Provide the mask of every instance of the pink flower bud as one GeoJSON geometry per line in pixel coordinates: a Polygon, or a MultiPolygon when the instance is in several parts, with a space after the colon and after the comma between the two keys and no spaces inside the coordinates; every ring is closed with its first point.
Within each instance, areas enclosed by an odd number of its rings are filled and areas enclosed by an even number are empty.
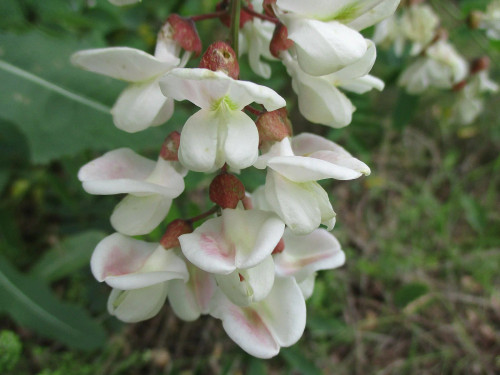
{"type": "Polygon", "coordinates": [[[287,50],[293,46],[293,41],[288,38],[288,32],[286,26],[280,23],[276,25],[272,39],[270,43],[270,52],[274,57],[279,58],[280,53],[287,50]]]}
{"type": "Polygon", "coordinates": [[[256,123],[259,135],[259,144],[261,145],[270,142],[278,142],[292,135],[292,128],[291,123],[287,116],[287,109],[284,107],[277,110],[265,113],[258,117],[256,123]]]}
{"type": "Polygon", "coordinates": [[[481,71],[488,70],[490,66],[491,62],[490,58],[487,56],[482,56],[472,61],[470,69],[470,73],[472,74],[476,74],[480,72],[481,71]]]}
{"type": "Polygon", "coordinates": [[[236,208],[239,201],[245,197],[245,188],[241,181],[234,175],[224,173],[215,177],[211,183],[209,189],[209,196],[212,201],[223,208],[236,208]]]}
{"type": "Polygon", "coordinates": [[[165,160],[174,161],[178,161],[178,151],[180,143],[180,132],[174,131],[166,137],[161,149],[160,153],[160,157],[165,160]]]}
{"type": "Polygon", "coordinates": [[[160,245],[166,249],[170,249],[175,247],[179,247],[180,245],[178,237],[184,234],[193,233],[193,228],[191,223],[187,221],[180,219],[176,219],[170,223],[167,227],[165,232],[160,241],[160,245]]]}
{"type": "Polygon", "coordinates": [[[201,41],[198,34],[195,24],[192,20],[188,18],[184,18],[176,14],[169,15],[167,22],[171,25],[173,32],[173,38],[181,47],[187,51],[191,51],[197,56],[201,53],[202,45],[201,41]]]}
{"type": "Polygon", "coordinates": [[[239,73],[239,66],[236,54],[228,43],[221,41],[217,41],[210,45],[202,56],[199,67],[215,71],[222,71],[230,77],[234,79],[238,79],[239,73]]]}

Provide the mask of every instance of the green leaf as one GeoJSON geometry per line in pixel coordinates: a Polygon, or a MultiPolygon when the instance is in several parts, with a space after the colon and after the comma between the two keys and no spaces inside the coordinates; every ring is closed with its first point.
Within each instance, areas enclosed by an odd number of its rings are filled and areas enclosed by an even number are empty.
{"type": "Polygon", "coordinates": [[[399,92],[399,94],[395,108],[393,114],[393,128],[399,129],[403,129],[414,117],[417,109],[419,100],[419,96],[407,94],[402,88],[399,92]]]}
{"type": "Polygon", "coordinates": [[[424,295],[428,293],[429,289],[427,285],[420,283],[410,283],[403,286],[395,293],[394,298],[395,303],[398,307],[403,308],[415,300],[424,295]]]}
{"type": "Polygon", "coordinates": [[[475,199],[468,195],[465,194],[460,197],[460,203],[465,213],[465,217],[467,221],[475,231],[479,233],[483,232],[486,226],[487,220],[486,213],[484,209],[475,199]]]}
{"type": "MultiPolygon", "coordinates": [[[[135,134],[126,133],[117,129],[112,122],[110,108],[124,86],[122,82],[80,70],[70,65],[69,58],[77,50],[100,46],[67,38],[56,38],[40,32],[33,32],[23,35],[0,33],[1,56],[0,61],[0,80],[2,87],[0,94],[0,117],[17,125],[26,136],[31,152],[31,160],[35,163],[46,163],[61,156],[72,155],[87,149],[108,150],[119,147],[127,146],[137,150],[148,148],[159,149],[163,139],[169,131],[168,126],[155,127],[135,134]]],[[[170,127],[182,125],[183,112],[177,110],[174,118],[169,121],[170,127]]]]}
{"type": "Polygon", "coordinates": [[[322,373],[317,367],[314,363],[304,356],[297,348],[293,347],[294,348],[286,348],[282,349],[280,354],[294,371],[294,372],[299,373],[305,375],[321,375],[322,373]]]}
{"type": "Polygon", "coordinates": [[[97,243],[105,237],[105,233],[98,231],[88,231],[67,238],[61,243],[44,254],[40,260],[34,266],[31,270],[31,274],[50,282],[55,281],[67,276],[83,267],[88,267],[92,253],[97,243]]]}
{"type": "Polygon", "coordinates": [[[105,333],[101,326],[91,319],[81,308],[59,301],[41,279],[21,274],[9,263],[7,259],[0,255],[0,311],[9,314],[12,319],[22,326],[35,331],[43,336],[57,340],[71,347],[82,349],[94,349],[102,346],[105,341],[105,333]]]}

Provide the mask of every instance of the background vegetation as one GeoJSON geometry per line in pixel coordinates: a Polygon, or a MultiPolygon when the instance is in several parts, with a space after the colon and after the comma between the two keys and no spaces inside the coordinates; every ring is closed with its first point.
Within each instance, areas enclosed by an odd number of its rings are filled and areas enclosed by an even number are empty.
{"type": "MultiPolygon", "coordinates": [[[[7,375],[182,374],[491,374],[500,373],[500,152],[499,95],[488,99],[485,112],[472,126],[462,127],[447,122],[449,105],[457,95],[452,92],[433,92],[420,97],[409,96],[395,86],[396,77],[408,62],[408,55],[398,59],[390,52],[380,52],[374,72],[388,83],[385,92],[352,97],[358,109],[350,126],[338,131],[306,123],[298,113],[288,79],[279,63],[273,63],[273,79],[265,83],[287,96],[295,131],[314,131],[335,140],[372,167],[372,175],[354,182],[335,182],[327,186],[339,219],[334,231],[347,253],[347,264],[340,269],[319,274],[314,295],[308,302],[308,322],[304,338],[271,361],[260,361],[247,356],[223,333],[220,322],[208,317],[187,324],[176,318],[168,307],[152,320],[126,326],[108,315],[105,308],[109,287],[97,283],[90,274],[88,262],[95,244],[112,230],[108,218],[119,197],[97,197],[86,194],[75,177],[80,165],[120,145],[131,147],[154,158],[166,133],[180,128],[194,107],[178,105],[175,117],[164,126],[131,136],[114,129],[108,111],[125,84],[73,68],[68,57],[77,50],[112,45],[124,45],[152,51],[157,31],[168,13],[197,14],[212,10],[214,0],[145,0],[140,5],[122,9],[101,0],[4,0],[0,1],[0,271],[0,373],[7,375]]],[[[489,42],[480,31],[468,31],[463,20],[471,9],[484,9],[487,1],[431,1],[458,48],[469,59],[487,54],[492,58],[493,76],[499,82],[499,44],[489,42]]],[[[167,219],[190,216],[208,208],[206,189],[211,177],[192,172],[187,178],[187,190],[175,204],[167,219]]],[[[215,21],[205,21],[199,25],[205,48],[211,40],[224,37],[225,30],[215,21]]],[[[248,171],[241,177],[250,191],[263,181],[263,175],[248,171]]],[[[264,82],[253,75],[243,61],[242,78],[264,82]]],[[[164,225],[146,238],[157,240],[164,225]]]]}

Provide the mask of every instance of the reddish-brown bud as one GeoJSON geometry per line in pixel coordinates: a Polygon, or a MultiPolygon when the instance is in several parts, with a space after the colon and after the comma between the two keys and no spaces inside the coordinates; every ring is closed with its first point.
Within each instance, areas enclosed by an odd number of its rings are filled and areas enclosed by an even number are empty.
{"type": "Polygon", "coordinates": [[[272,253],[273,254],[278,254],[284,251],[285,247],[284,241],[282,237],[274,249],[272,253]]]}
{"type": "Polygon", "coordinates": [[[172,37],[181,47],[187,51],[191,51],[197,56],[201,53],[202,47],[202,43],[197,31],[195,23],[191,19],[182,17],[176,14],[173,14],[168,17],[167,21],[170,25],[173,32],[172,37]]]}
{"type": "Polygon", "coordinates": [[[478,28],[479,28],[482,19],[484,14],[480,11],[472,11],[467,17],[466,23],[469,28],[474,30],[478,28]]]}
{"type": "Polygon", "coordinates": [[[293,41],[288,38],[288,32],[286,26],[280,23],[276,25],[270,45],[270,52],[274,57],[279,58],[280,53],[287,50],[293,46],[293,41]]]}
{"type": "Polygon", "coordinates": [[[462,90],[466,85],[467,84],[467,80],[465,79],[457,83],[452,87],[452,91],[458,92],[462,90]]]}
{"type": "Polygon", "coordinates": [[[273,8],[273,5],[276,4],[276,0],[264,0],[262,5],[264,10],[264,13],[269,16],[272,17],[276,18],[276,15],[273,8]]]}
{"type": "Polygon", "coordinates": [[[265,113],[258,117],[256,123],[259,135],[259,144],[261,145],[270,142],[278,142],[292,135],[292,127],[287,115],[287,109],[284,107],[277,110],[265,113]]]}
{"type": "Polygon", "coordinates": [[[234,79],[238,79],[239,75],[239,66],[236,54],[235,52],[228,43],[221,41],[217,41],[210,45],[202,56],[199,67],[215,71],[221,71],[234,79]]]}
{"type": "Polygon", "coordinates": [[[167,136],[163,144],[160,152],[160,156],[165,160],[174,161],[178,161],[178,151],[180,143],[180,132],[174,131],[167,136]]]}
{"type": "Polygon", "coordinates": [[[245,197],[245,188],[241,181],[235,175],[224,173],[215,177],[211,183],[209,189],[209,196],[212,201],[213,202],[223,208],[236,208],[239,201],[245,197]]]}
{"type": "MultiPolygon", "coordinates": [[[[241,9],[240,14],[239,24],[239,28],[242,28],[247,22],[252,20],[254,16],[245,10],[246,9],[241,9]]],[[[222,24],[229,28],[231,25],[231,16],[228,12],[220,17],[220,20],[222,24]]],[[[216,9],[219,10],[224,10],[228,9],[228,6],[227,2],[223,1],[218,4],[217,3],[216,9]]],[[[253,6],[249,3],[247,5],[248,8],[253,10],[253,6]]]]}
{"type": "Polygon", "coordinates": [[[431,44],[436,42],[440,40],[448,40],[449,36],[449,34],[447,30],[445,28],[441,27],[437,29],[435,35],[431,44]]]}
{"type": "Polygon", "coordinates": [[[170,249],[175,247],[179,247],[180,245],[178,237],[184,234],[193,233],[193,228],[190,222],[180,219],[176,219],[171,222],[167,227],[165,232],[160,241],[160,245],[166,249],[170,249]]]}
{"type": "Polygon", "coordinates": [[[488,70],[490,66],[491,62],[490,58],[487,56],[482,56],[472,61],[470,68],[470,73],[472,74],[476,74],[480,72],[481,71],[488,70]]]}

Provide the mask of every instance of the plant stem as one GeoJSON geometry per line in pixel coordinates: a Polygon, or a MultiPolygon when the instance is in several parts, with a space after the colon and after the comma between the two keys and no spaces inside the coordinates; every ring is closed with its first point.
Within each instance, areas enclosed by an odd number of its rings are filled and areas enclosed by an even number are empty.
{"type": "Polygon", "coordinates": [[[238,48],[239,36],[240,14],[241,8],[241,4],[240,0],[231,0],[231,28],[230,26],[231,33],[231,37],[232,47],[235,52],[237,57],[239,54],[238,48]]]}
{"type": "Polygon", "coordinates": [[[191,223],[204,219],[209,216],[217,212],[219,208],[218,206],[214,206],[209,210],[199,215],[192,218],[185,220],[191,223]]]}
{"type": "Polygon", "coordinates": [[[250,8],[246,6],[244,6],[243,9],[248,13],[254,16],[255,17],[277,24],[280,22],[277,18],[268,16],[269,15],[259,13],[250,8]]]}
{"type": "Polygon", "coordinates": [[[195,22],[204,20],[209,19],[218,18],[226,14],[227,12],[227,10],[223,10],[221,11],[217,11],[212,13],[202,14],[189,17],[195,22]]]}

